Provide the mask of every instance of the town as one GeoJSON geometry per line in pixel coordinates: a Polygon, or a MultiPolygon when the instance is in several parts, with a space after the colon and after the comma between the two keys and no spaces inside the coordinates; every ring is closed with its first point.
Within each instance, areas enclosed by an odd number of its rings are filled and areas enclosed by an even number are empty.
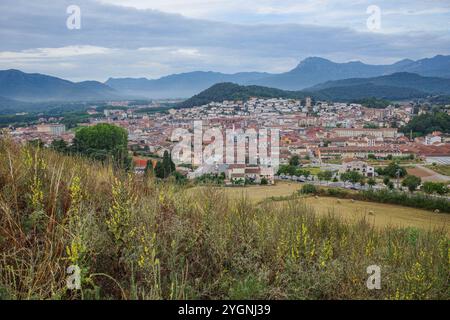
{"type": "MultiPolygon", "coordinates": [[[[205,175],[224,175],[226,184],[250,182],[259,184],[263,181],[273,185],[276,179],[285,180],[320,182],[317,172],[331,171],[330,180],[347,171],[357,171],[367,178],[374,178],[378,175],[374,167],[385,165],[387,160],[400,159],[410,166],[410,170],[426,180],[446,182],[446,176],[431,172],[429,166],[450,165],[450,135],[435,131],[423,137],[413,137],[412,133],[399,131],[415,117],[429,112],[426,105],[418,105],[411,102],[392,104],[384,108],[376,108],[355,103],[337,103],[314,101],[308,97],[304,100],[251,98],[247,101],[229,101],[215,102],[191,108],[168,108],[161,112],[157,102],[134,106],[129,101],[116,101],[108,103],[109,107],[100,112],[92,105],[85,111],[90,117],[88,123],[79,123],[78,126],[91,126],[101,123],[110,123],[128,130],[128,148],[133,157],[135,173],[142,174],[148,166],[149,160],[154,163],[163,157],[165,151],[171,152],[178,141],[170,138],[175,130],[181,128],[193,133],[195,121],[201,121],[204,130],[217,129],[223,132],[230,130],[259,130],[267,128],[280,131],[278,166],[267,165],[259,160],[255,163],[222,161],[206,164],[194,163],[194,156],[177,165],[177,170],[190,179],[195,179],[205,175]],[[297,158],[299,165],[314,173],[307,177],[280,173],[279,167],[287,166],[292,158],[297,158]],[[157,112],[150,112],[156,107],[157,112]]],[[[67,130],[58,118],[40,119],[40,124],[21,127],[10,127],[7,131],[17,142],[39,141],[48,146],[60,139],[71,145],[75,130],[67,130]]],[[[363,189],[368,186],[354,185],[349,186],[335,180],[333,186],[363,189]]],[[[249,155],[248,139],[247,145],[235,153],[249,155]]],[[[203,141],[202,149],[213,142],[203,141]]],[[[450,113],[449,105],[446,110],[450,113]]]]}

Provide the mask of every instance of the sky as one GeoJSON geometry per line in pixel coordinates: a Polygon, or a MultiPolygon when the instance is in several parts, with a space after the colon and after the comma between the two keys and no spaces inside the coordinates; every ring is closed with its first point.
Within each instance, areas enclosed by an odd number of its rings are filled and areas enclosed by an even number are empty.
{"type": "Polygon", "coordinates": [[[215,71],[229,73],[252,71],[279,73],[293,69],[302,60],[311,56],[318,56],[338,62],[359,61],[374,64],[389,64],[405,58],[416,59],[450,54],[450,0],[377,0],[363,0],[123,0],[0,0],[0,70],[11,69],[48,74],[75,81],[92,80],[104,81],[111,77],[137,77],[158,78],[169,74],[196,71],[215,71]],[[75,5],[81,10],[74,20],[68,7],[75,5]],[[73,28],[76,21],[80,21],[80,28],[73,28]]]}

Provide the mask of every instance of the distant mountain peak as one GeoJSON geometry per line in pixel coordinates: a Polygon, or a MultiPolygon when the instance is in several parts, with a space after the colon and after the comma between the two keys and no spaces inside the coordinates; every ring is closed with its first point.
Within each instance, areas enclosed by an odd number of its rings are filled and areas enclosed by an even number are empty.
{"type": "Polygon", "coordinates": [[[297,68],[305,65],[314,64],[332,63],[334,63],[333,62],[327,59],[319,57],[309,57],[304,59],[298,64],[297,68]]]}
{"type": "Polygon", "coordinates": [[[115,90],[102,83],[95,81],[86,81],[77,83],[51,76],[35,73],[26,73],[19,70],[8,70],[0,71],[0,96],[14,100],[30,102],[67,101],[89,101],[116,98],[121,97],[115,90]]]}

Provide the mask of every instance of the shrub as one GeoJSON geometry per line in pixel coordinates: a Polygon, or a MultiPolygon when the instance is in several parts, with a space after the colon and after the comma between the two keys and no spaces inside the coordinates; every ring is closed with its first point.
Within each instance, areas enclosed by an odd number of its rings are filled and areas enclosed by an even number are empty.
{"type": "Polygon", "coordinates": [[[317,189],[315,185],[311,184],[306,184],[302,186],[301,193],[304,194],[315,194],[317,193],[317,189]]]}
{"type": "Polygon", "coordinates": [[[410,192],[414,192],[418,187],[421,183],[421,178],[418,177],[413,175],[409,175],[403,180],[402,185],[408,188],[410,192]]]}
{"type": "Polygon", "coordinates": [[[441,195],[447,194],[450,191],[445,183],[429,182],[430,181],[423,183],[422,190],[426,193],[431,194],[435,193],[441,195]]]}
{"type": "Polygon", "coordinates": [[[398,178],[396,177],[402,178],[406,176],[407,172],[405,168],[400,166],[397,161],[393,161],[385,168],[380,167],[376,169],[376,171],[379,175],[383,175],[392,178],[398,178]]]}
{"type": "Polygon", "coordinates": [[[349,171],[351,172],[342,173],[340,177],[342,181],[349,181],[353,183],[361,182],[364,179],[363,175],[356,171],[349,171]]]}

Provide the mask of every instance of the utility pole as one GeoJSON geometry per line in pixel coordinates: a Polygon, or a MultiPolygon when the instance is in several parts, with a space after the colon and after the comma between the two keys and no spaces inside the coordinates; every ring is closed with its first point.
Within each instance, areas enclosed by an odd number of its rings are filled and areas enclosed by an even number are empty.
{"type": "Polygon", "coordinates": [[[399,168],[396,172],[397,180],[397,189],[399,189],[399,184],[400,172],[401,172],[399,168]]]}

